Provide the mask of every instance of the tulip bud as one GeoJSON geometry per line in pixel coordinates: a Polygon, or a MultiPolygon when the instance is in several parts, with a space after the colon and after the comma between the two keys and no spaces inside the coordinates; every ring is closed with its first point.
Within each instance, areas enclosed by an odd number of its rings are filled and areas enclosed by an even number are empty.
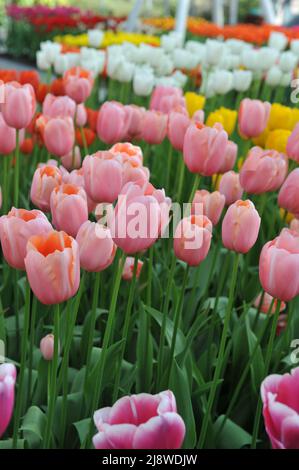
{"type": "Polygon", "coordinates": [[[233,171],[228,172],[223,174],[220,181],[219,188],[219,192],[225,196],[225,205],[229,206],[238,200],[242,198],[243,193],[243,189],[240,183],[239,174],[233,171]]]}
{"type": "Polygon", "coordinates": [[[53,334],[49,334],[47,335],[41,339],[40,343],[40,347],[41,353],[45,361],[50,361],[53,359],[54,353],[54,336],[53,334]]]}
{"type": "Polygon", "coordinates": [[[250,200],[242,201],[244,200],[238,200],[228,208],[223,220],[222,227],[222,237],[223,245],[228,249],[240,253],[247,253],[254,245],[258,237],[261,219],[253,204],[250,200]]]}
{"type": "MultiPolygon", "coordinates": [[[[127,257],[125,261],[124,267],[123,269],[122,278],[127,281],[131,281],[133,277],[134,269],[134,265],[135,261],[134,257],[127,257]]],[[[140,260],[138,260],[137,263],[136,278],[138,279],[140,276],[141,270],[144,263],[140,260]]]]}

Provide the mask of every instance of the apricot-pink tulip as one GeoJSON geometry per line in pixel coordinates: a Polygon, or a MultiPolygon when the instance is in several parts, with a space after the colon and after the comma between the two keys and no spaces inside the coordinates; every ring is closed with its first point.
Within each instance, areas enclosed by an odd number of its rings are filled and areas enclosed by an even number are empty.
{"type": "Polygon", "coordinates": [[[96,449],[179,449],[182,445],[185,434],[185,427],[184,422],[177,412],[175,397],[172,392],[168,390],[155,395],[143,393],[137,395],[127,396],[120,399],[111,407],[102,408],[94,413],[94,421],[99,432],[93,437],[93,443],[96,449]]]}
{"type": "Polygon", "coordinates": [[[213,126],[213,128],[205,126],[198,122],[190,124],[186,132],[184,142],[183,152],[185,164],[192,173],[198,173],[205,176],[210,176],[219,172],[228,141],[228,136],[221,124],[217,123],[213,126]]]}
{"type": "Polygon", "coordinates": [[[116,250],[116,247],[112,239],[110,229],[101,224],[89,221],[87,221],[81,225],[77,234],[76,240],[79,246],[80,260],[81,267],[87,271],[94,272],[99,272],[107,268],[113,262],[116,250]]]}
{"type": "Polygon", "coordinates": [[[63,81],[66,94],[71,98],[78,104],[85,102],[91,93],[93,86],[94,80],[91,72],[80,67],[76,66],[66,71],[63,76],[63,81]]]}
{"type": "Polygon", "coordinates": [[[259,267],[259,274],[261,285],[266,292],[272,296],[286,302],[294,298],[299,292],[299,234],[289,229],[284,228],[281,232],[279,236],[265,244],[260,254],[259,267]]]}
{"type": "Polygon", "coordinates": [[[60,170],[56,166],[52,165],[45,165],[36,169],[32,181],[30,194],[31,202],[45,212],[50,212],[50,197],[52,192],[54,188],[62,183],[62,174],[60,170]]]}
{"type": "Polygon", "coordinates": [[[197,190],[192,201],[191,214],[200,215],[206,215],[213,225],[217,225],[224,207],[225,203],[225,198],[219,191],[215,191],[211,193],[206,190],[197,190]]]}
{"type": "Polygon", "coordinates": [[[168,120],[168,128],[167,133],[169,140],[171,144],[176,150],[183,151],[184,139],[187,129],[190,124],[190,120],[187,112],[179,112],[175,110],[169,113],[168,120]]]}
{"type": "MultiPolygon", "coordinates": [[[[262,293],[261,293],[255,298],[254,303],[254,307],[259,308],[260,306],[260,311],[263,313],[268,313],[269,310],[272,303],[273,302],[272,308],[270,314],[274,314],[276,310],[277,304],[277,299],[274,299],[271,295],[266,292],[262,293]],[[261,302],[262,299],[262,304],[261,302]]],[[[286,306],[285,302],[281,302],[280,309],[281,313],[284,309],[285,311],[286,306]]]]}
{"type": "Polygon", "coordinates": [[[247,253],[253,246],[257,240],[261,221],[261,219],[253,203],[249,200],[238,200],[228,208],[222,223],[222,239],[223,245],[228,249],[240,253],[247,253]]]}
{"type": "Polygon", "coordinates": [[[68,117],[58,117],[54,118],[46,119],[43,131],[43,137],[45,145],[48,151],[56,156],[61,157],[71,152],[73,148],[75,140],[75,136],[74,125],[72,118],[68,117]]]}
{"type": "Polygon", "coordinates": [[[228,171],[222,175],[219,185],[219,192],[225,196],[225,204],[228,206],[232,204],[238,200],[242,198],[243,193],[243,189],[240,182],[239,174],[233,171],[228,171]]]}
{"type": "Polygon", "coordinates": [[[278,205],[296,216],[299,215],[299,167],[289,173],[287,177],[281,187],[278,196],[278,205]]]}
{"type": "Polygon", "coordinates": [[[7,125],[16,129],[23,129],[29,126],[36,110],[36,101],[34,89],[31,84],[20,85],[18,82],[10,82],[5,84],[4,93],[5,93],[4,100],[1,106],[2,115],[7,125]]]}
{"type": "MultiPolygon", "coordinates": [[[[122,274],[122,278],[127,281],[131,281],[133,278],[135,260],[134,257],[126,257],[126,258],[122,274]]],[[[142,261],[138,259],[137,263],[136,278],[138,279],[140,276],[143,264],[144,264],[143,261],[142,261]]]]}
{"type": "Polygon", "coordinates": [[[263,403],[263,413],[266,430],[271,442],[273,449],[299,449],[299,367],[291,369],[291,373],[287,373],[282,375],[276,374],[270,375],[263,380],[261,387],[261,395],[263,403]]]}
{"type": "Polygon", "coordinates": [[[15,390],[16,375],[17,375],[15,366],[13,364],[5,363],[0,365],[0,411],[1,409],[0,418],[0,438],[1,438],[9,424],[13,411],[14,404],[15,390]]]}
{"type": "Polygon", "coordinates": [[[143,155],[141,147],[134,145],[129,142],[121,142],[113,145],[109,150],[115,157],[124,163],[128,161],[132,163],[135,166],[141,166],[143,162],[143,155]]]}
{"type": "Polygon", "coordinates": [[[49,334],[47,335],[41,339],[40,344],[40,350],[43,357],[45,361],[50,361],[53,359],[54,353],[54,336],[53,334],[49,334]]]}
{"type": "Polygon", "coordinates": [[[287,174],[288,166],[287,158],[284,154],[274,150],[264,150],[256,145],[249,151],[248,155],[243,164],[240,173],[240,184],[248,194],[260,194],[266,192],[277,190],[282,184],[287,174]]]}
{"type": "Polygon", "coordinates": [[[265,129],[267,125],[270,113],[271,105],[270,103],[261,101],[256,99],[245,98],[241,102],[238,115],[238,121],[240,134],[246,138],[251,138],[256,137],[262,133],[265,129]]]}
{"type": "Polygon", "coordinates": [[[167,115],[162,113],[158,111],[151,111],[149,110],[144,113],[143,122],[142,135],[142,139],[149,144],[153,145],[157,145],[162,143],[162,142],[166,136],[167,132],[167,119],[168,121],[167,115]]]}
{"type": "Polygon", "coordinates": [[[174,238],[174,252],[176,257],[191,266],[197,266],[205,259],[209,251],[212,237],[212,222],[204,215],[192,215],[182,219],[176,228],[174,238]]]}
{"type": "Polygon", "coordinates": [[[52,227],[44,213],[38,210],[33,210],[17,209],[13,207],[7,215],[3,215],[0,219],[0,236],[3,254],[5,259],[10,266],[17,269],[25,269],[24,259],[26,255],[26,247],[28,239],[33,235],[37,235],[46,233],[52,230],[52,227]]]}
{"type": "Polygon", "coordinates": [[[87,198],[88,212],[92,212],[95,208],[97,204],[97,203],[90,198],[87,192],[85,187],[84,172],[83,168],[81,166],[81,168],[73,170],[68,174],[68,178],[64,181],[67,183],[72,184],[77,186],[81,186],[85,190],[87,198]]]}
{"type": "Polygon", "coordinates": [[[6,123],[1,112],[0,113],[0,154],[8,155],[15,150],[16,144],[16,129],[9,126],[6,123]]]}
{"type": "Polygon", "coordinates": [[[227,143],[223,157],[222,156],[221,166],[219,170],[219,173],[223,174],[233,169],[236,161],[238,149],[237,144],[232,141],[229,140],[227,143]]]}
{"type": "Polygon", "coordinates": [[[167,114],[171,111],[178,106],[185,107],[185,101],[182,94],[182,90],[180,88],[161,85],[155,86],[155,88],[151,96],[149,109],[152,110],[159,111],[163,113],[167,114]]]}
{"type": "Polygon", "coordinates": [[[287,154],[289,158],[297,162],[299,162],[299,123],[297,123],[288,139],[286,149],[287,154]]]}
{"type": "Polygon", "coordinates": [[[113,144],[122,140],[126,135],[128,128],[129,123],[127,119],[127,115],[126,111],[124,107],[121,103],[115,101],[107,102],[102,105],[98,114],[97,123],[97,134],[100,140],[101,140],[107,144],[113,144]]]}
{"type": "Polygon", "coordinates": [[[85,191],[82,187],[70,184],[62,184],[54,189],[51,194],[50,202],[53,225],[56,229],[64,231],[75,238],[80,227],[88,218],[88,214],[87,199],[85,191]]]}
{"type": "Polygon", "coordinates": [[[61,162],[64,168],[68,170],[77,169],[79,169],[81,165],[81,153],[80,148],[79,146],[75,146],[74,150],[72,150],[67,154],[61,157],[61,162]]]}
{"type": "Polygon", "coordinates": [[[86,156],[83,162],[83,168],[85,187],[87,193],[92,200],[96,202],[114,202],[117,198],[123,186],[123,179],[122,174],[123,170],[122,165],[114,156],[110,151],[99,151],[92,155],[86,156]]]}
{"type": "Polygon", "coordinates": [[[40,302],[47,305],[57,304],[67,300],[77,293],[80,280],[80,265],[78,242],[64,232],[51,231],[44,235],[32,236],[27,243],[27,253],[25,259],[25,265],[29,283],[33,292],[40,302]]]}

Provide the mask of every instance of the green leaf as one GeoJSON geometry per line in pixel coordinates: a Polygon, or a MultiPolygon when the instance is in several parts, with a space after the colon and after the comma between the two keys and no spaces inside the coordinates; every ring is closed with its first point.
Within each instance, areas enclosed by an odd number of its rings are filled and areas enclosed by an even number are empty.
{"type": "Polygon", "coordinates": [[[196,441],[196,430],[191,398],[192,384],[188,380],[188,376],[185,367],[181,369],[174,359],[170,381],[170,388],[173,392],[175,396],[177,405],[178,412],[182,417],[185,423],[186,427],[186,432],[185,439],[183,444],[183,448],[190,449],[195,447],[196,441]]]}
{"type": "Polygon", "coordinates": [[[83,444],[88,436],[90,424],[90,418],[86,418],[86,419],[81,420],[74,423],[74,427],[76,428],[79,438],[80,442],[80,444],[83,444]]]}
{"type": "Polygon", "coordinates": [[[153,370],[153,341],[151,333],[149,327],[149,319],[142,304],[141,306],[140,317],[138,335],[136,348],[137,362],[137,392],[145,391],[143,392],[149,392],[151,387],[153,370]]]}
{"type": "Polygon", "coordinates": [[[225,416],[221,414],[216,421],[213,426],[213,430],[215,437],[215,444],[216,448],[225,449],[239,449],[251,443],[252,437],[248,432],[234,422],[228,418],[224,423],[225,416]]]}
{"type": "MultiPolygon", "coordinates": [[[[260,346],[256,350],[250,366],[252,386],[257,394],[261,383],[264,378],[264,372],[265,368],[263,354],[260,346]]],[[[248,343],[249,353],[251,356],[257,344],[257,338],[250,328],[248,318],[246,318],[245,321],[247,337],[248,343]]]]}
{"type": "MultiPolygon", "coordinates": [[[[0,440],[0,449],[13,449],[13,439],[8,439],[6,440],[0,440]]],[[[24,449],[25,447],[25,440],[23,439],[18,439],[17,442],[17,449],[24,449]]]]}
{"type": "Polygon", "coordinates": [[[36,406],[31,406],[28,410],[25,416],[24,415],[23,423],[20,429],[23,431],[25,440],[27,443],[29,448],[38,448],[43,438],[46,422],[46,416],[41,409],[36,406]]]}

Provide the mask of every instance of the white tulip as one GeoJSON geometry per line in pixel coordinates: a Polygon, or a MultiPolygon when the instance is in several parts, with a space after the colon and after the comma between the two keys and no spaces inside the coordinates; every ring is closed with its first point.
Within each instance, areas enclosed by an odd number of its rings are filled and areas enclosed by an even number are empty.
{"type": "Polygon", "coordinates": [[[220,94],[223,95],[227,93],[232,89],[233,85],[233,76],[232,72],[225,70],[220,70],[220,69],[213,72],[211,80],[212,81],[212,85],[216,94],[220,94]]]}
{"type": "Polygon", "coordinates": [[[298,57],[299,57],[299,39],[295,40],[292,40],[290,44],[290,48],[293,53],[298,57]]]}
{"type": "Polygon", "coordinates": [[[191,70],[193,69],[198,65],[198,61],[196,55],[184,49],[176,49],[173,53],[173,58],[174,66],[175,68],[191,70]]]}
{"type": "Polygon", "coordinates": [[[260,70],[260,67],[259,54],[257,50],[249,49],[250,50],[245,49],[242,53],[241,57],[241,61],[246,68],[252,70],[252,71],[259,70],[260,70]]]}
{"type": "Polygon", "coordinates": [[[294,54],[290,51],[285,51],[287,52],[283,52],[280,56],[279,63],[280,69],[285,73],[293,71],[297,64],[298,60],[298,59],[295,54],[294,54]]]}
{"type": "Polygon", "coordinates": [[[71,67],[79,66],[80,64],[80,55],[81,54],[72,52],[67,54],[68,60],[69,65],[68,68],[73,68],[71,67]]]}
{"type": "Polygon", "coordinates": [[[283,74],[281,70],[278,66],[275,65],[271,67],[267,73],[266,76],[265,80],[267,84],[273,87],[278,86],[281,82],[282,76],[283,74]]]}
{"type": "Polygon", "coordinates": [[[189,51],[197,56],[199,62],[202,62],[205,57],[206,53],[206,48],[205,44],[201,43],[198,41],[196,41],[190,40],[186,42],[185,48],[188,52],[189,51]]]}
{"type": "Polygon", "coordinates": [[[183,73],[179,70],[176,70],[172,75],[172,77],[176,82],[178,86],[178,87],[183,88],[186,84],[188,79],[187,75],[183,73]]]}
{"type": "Polygon", "coordinates": [[[240,92],[244,92],[248,90],[252,82],[252,72],[249,70],[235,70],[233,73],[233,86],[236,91],[240,92]]]}
{"type": "Polygon", "coordinates": [[[160,39],[161,45],[161,46],[166,52],[170,52],[174,51],[177,46],[177,41],[175,36],[167,34],[168,35],[162,35],[160,39]]]}
{"type": "Polygon", "coordinates": [[[269,47],[261,47],[258,51],[259,60],[260,64],[260,69],[264,71],[268,70],[269,69],[276,63],[279,53],[277,50],[269,47]]]}
{"type": "Polygon", "coordinates": [[[288,43],[288,39],[286,35],[280,32],[276,31],[272,31],[269,37],[268,43],[269,47],[276,49],[279,51],[280,51],[284,50],[288,43]]]}
{"type": "Polygon", "coordinates": [[[135,65],[127,61],[125,60],[127,59],[122,59],[119,63],[118,67],[116,71],[116,79],[120,81],[121,82],[125,82],[127,83],[132,81],[134,75],[135,65]]]}
{"type": "Polygon", "coordinates": [[[48,55],[43,51],[37,51],[36,56],[36,60],[38,69],[43,70],[49,70],[52,64],[51,65],[51,61],[48,55]]]}
{"type": "Polygon", "coordinates": [[[284,73],[282,76],[280,84],[285,87],[290,86],[291,86],[292,78],[292,73],[284,73]]]}
{"type": "Polygon", "coordinates": [[[240,57],[237,55],[232,54],[228,51],[224,53],[221,59],[218,64],[219,68],[226,69],[231,69],[238,68],[240,65],[240,57]]]}
{"type": "Polygon", "coordinates": [[[50,64],[54,64],[55,58],[58,54],[60,54],[62,48],[61,44],[50,41],[45,41],[40,43],[41,52],[42,51],[48,56],[48,60],[52,63],[50,64]]]}
{"type": "Polygon", "coordinates": [[[209,65],[217,65],[219,62],[224,52],[225,47],[223,42],[218,41],[209,39],[206,42],[206,63],[209,65]]]}
{"type": "Polygon", "coordinates": [[[68,54],[60,54],[56,56],[54,63],[54,69],[55,73],[59,75],[63,75],[65,71],[67,71],[69,67],[69,65],[68,54]]]}
{"type": "Polygon", "coordinates": [[[235,39],[231,38],[233,39],[228,39],[225,43],[226,47],[228,47],[231,52],[236,55],[240,55],[242,52],[244,48],[244,41],[237,39],[235,39]]]}
{"type": "Polygon", "coordinates": [[[159,85],[166,86],[176,87],[178,88],[176,80],[171,76],[172,77],[168,76],[169,77],[157,77],[155,80],[155,85],[159,85]]]}
{"type": "Polygon", "coordinates": [[[160,61],[156,64],[155,71],[158,76],[169,75],[173,72],[174,68],[174,64],[172,59],[167,55],[165,54],[163,58],[164,59],[160,61]]]}
{"type": "Polygon", "coordinates": [[[97,48],[101,45],[104,35],[103,31],[95,29],[91,30],[89,30],[87,31],[88,37],[88,41],[90,46],[97,48]]]}
{"type": "Polygon", "coordinates": [[[155,82],[154,75],[152,74],[139,69],[139,70],[135,72],[133,80],[133,89],[134,93],[138,96],[149,96],[152,92],[155,82]]]}

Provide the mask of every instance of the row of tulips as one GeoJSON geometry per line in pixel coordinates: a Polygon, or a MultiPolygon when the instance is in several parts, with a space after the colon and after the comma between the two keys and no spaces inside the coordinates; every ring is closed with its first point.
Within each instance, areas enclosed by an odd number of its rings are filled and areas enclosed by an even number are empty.
{"type": "Polygon", "coordinates": [[[0,366],[0,403],[6,411],[0,421],[4,447],[89,447],[93,444],[97,448],[193,448],[256,445],[259,438],[264,446],[268,444],[260,425],[262,406],[267,434],[274,448],[298,448],[298,368],[288,373],[292,367],[290,344],[297,334],[296,297],[299,293],[298,265],[299,246],[298,223],[298,124],[290,127],[285,154],[273,148],[251,147],[252,140],[260,137],[269,125],[272,109],[270,103],[248,98],[243,99],[238,110],[238,134],[233,125],[230,136],[225,129],[229,113],[224,113],[223,124],[205,125],[203,109],[188,110],[187,100],[179,88],[159,86],[154,89],[148,108],[108,100],[99,108],[87,112],[85,102],[90,99],[95,86],[92,73],[75,66],[63,74],[64,96],[46,95],[38,116],[34,89],[30,84],[4,83],[5,98],[1,108],[1,125],[12,144],[3,157],[2,187],[4,214],[0,220],[0,236],[3,254],[0,331],[7,347],[7,364],[0,366]],[[189,202],[191,207],[182,209],[176,224],[172,202],[189,202]],[[32,136],[32,151],[25,155],[21,147],[28,131],[32,136]],[[93,143],[87,143],[85,129],[87,118],[95,133],[93,143]],[[78,129],[82,137],[82,161],[74,139],[78,129]],[[173,236],[165,237],[167,228],[172,228],[173,236]],[[268,376],[270,372],[281,372],[285,375],[268,376]],[[252,396],[245,405],[242,396],[252,396]],[[14,405],[14,389],[17,380],[17,393],[14,405]],[[289,228],[290,212],[294,217],[289,228]]]}

